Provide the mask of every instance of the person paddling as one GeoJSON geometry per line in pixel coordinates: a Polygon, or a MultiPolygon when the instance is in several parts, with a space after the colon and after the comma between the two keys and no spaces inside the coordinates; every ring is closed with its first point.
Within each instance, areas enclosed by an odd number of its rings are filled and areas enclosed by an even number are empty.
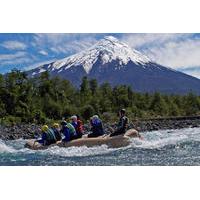
{"type": "Polygon", "coordinates": [[[79,117],[80,116],[74,115],[71,117],[72,123],[71,124],[73,125],[76,131],[77,137],[75,138],[81,138],[83,134],[83,124],[79,117]]]}
{"type": "Polygon", "coordinates": [[[91,137],[98,137],[104,135],[103,125],[99,117],[97,116],[99,115],[95,115],[91,118],[90,122],[91,126],[91,129],[92,133],[88,134],[89,139],[91,137]]]}
{"type": "Polygon", "coordinates": [[[56,141],[57,141],[55,136],[53,130],[48,127],[47,125],[43,125],[41,129],[42,131],[42,138],[39,140],[36,141],[45,146],[46,145],[50,145],[56,143],[56,141]]]}
{"type": "Polygon", "coordinates": [[[126,131],[128,126],[129,120],[127,116],[126,115],[126,111],[125,109],[121,109],[119,112],[119,118],[120,116],[119,122],[117,126],[117,128],[118,129],[114,130],[114,132],[110,134],[110,138],[111,137],[119,135],[125,134],[126,131]]]}
{"type": "Polygon", "coordinates": [[[57,142],[61,141],[62,139],[61,132],[60,134],[59,124],[58,123],[54,123],[52,127],[52,129],[56,138],[57,142]]]}
{"type": "Polygon", "coordinates": [[[68,142],[76,138],[77,136],[76,131],[73,125],[72,124],[65,121],[62,121],[61,123],[62,129],[61,127],[61,131],[64,135],[65,136],[63,140],[64,142],[68,142]]]}

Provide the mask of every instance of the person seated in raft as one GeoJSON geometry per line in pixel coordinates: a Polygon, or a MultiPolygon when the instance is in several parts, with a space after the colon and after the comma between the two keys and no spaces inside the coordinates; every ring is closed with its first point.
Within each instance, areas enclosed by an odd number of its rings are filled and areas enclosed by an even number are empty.
{"type": "Polygon", "coordinates": [[[56,143],[56,138],[52,129],[48,129],[50,128],[46,125],[43,125],[41,129],[42,131],[42,139],[36,141],[45,146],[46,145],[50,145],[56,143]]]}
{"type": "Polygon", "coordinates": [[[82,120],[81,120],[79,115],[76,115],[77,117],[78,128],[78,132],[82,134],[83,136],[84,132],[84,129],[82,120]]]}
{"type": "Polygon", "coordinates": [[[62,129],[61,127],[61,131],[64,135],[64,139],[61,141],[68,142],[72,140],[77,138],[76,130],[75,129],[73,125],[72,124],[65,121],[62,121],[61,123],[62,129]]]}
{"type": "Polygon", "coordinates": [[[60,134],[59,124],[58,123],[54,123],[52,127],[52,129],[56,138],[57,141],[61,141],[62,139],[61,132],[60,134]]]}
{"type": "Polygon", "coordinates": [[[121,109],[119,112],[119,118],[120,116],[119,122],[117,126],[117,128],[114,132],[110,134],[110,137],[120,135],[125,134],[125,132],[126,132],[129,121],[128,117],[126,115],[126,111],[125,109],[121,109]]]}
{"type": "Polygon", "coordinates": [[[82,137],[83,133],[83,127],[82,122],[79,117],[78,115],[78,117],[75,115],[74,114],[71,118],[72,122],[71,124],[73,125],[76,131],[77,136],[76,137],[77,139],[82,137]]]}
{"type": "Polygon", "coordinates": [[[90,122],[91,126],[91,129],[92,133],[88,134],[88,136],[89,138],[94,137],[98,137],[104,135],[104,132],[102,123],[98,116],[99,115],[95,115],[91,118],[90,122]]]}

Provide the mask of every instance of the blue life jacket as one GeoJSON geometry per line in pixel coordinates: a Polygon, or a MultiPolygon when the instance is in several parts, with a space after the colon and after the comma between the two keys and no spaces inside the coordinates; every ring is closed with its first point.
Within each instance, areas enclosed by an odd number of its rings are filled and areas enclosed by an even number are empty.
{"type": "Polygon", "coordinates": [[[73,125],[69,123],[66,123],[68,124],[64,126],[63,129],[63,133],[65,137],[64,140],[65,141],[67,142],[73,139],[74,136],[76,136],[76,131],[73,125]]]}
{"type": "Polygon", "coordinates": [[[99,136],[104,134],[103,126],[101,120],[100,119],[96,119],[92,121],[92,133],[95,135],[99,136]]]}
{"type": "Polygon", "coordinates": [[[48,129],[48,130],[42,133],[42,140],[41,138],[40,143],[42,143],[44,145],[48,145],[52,144],[56,142],[56,138],[52,129],[48,129]]]}

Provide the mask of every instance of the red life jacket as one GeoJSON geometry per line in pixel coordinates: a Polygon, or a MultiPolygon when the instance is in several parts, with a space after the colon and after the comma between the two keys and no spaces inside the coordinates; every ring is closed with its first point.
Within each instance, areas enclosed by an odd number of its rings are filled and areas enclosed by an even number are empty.
{"type": "Polygon", "coordinates": [[[82,133],[83,133],[83,124],[81,120],[77,120],[77,132],[82,133]]]}

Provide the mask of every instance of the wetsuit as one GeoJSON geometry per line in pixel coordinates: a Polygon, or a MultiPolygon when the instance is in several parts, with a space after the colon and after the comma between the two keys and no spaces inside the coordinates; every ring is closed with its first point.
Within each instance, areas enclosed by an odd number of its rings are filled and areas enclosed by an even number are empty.
{"type": "Polygon", "coordinates": [[[103,126],[101,120],[97,119],[92,121],[91,120],[92,130],[91,128],[92,133],[90,134],[88,134],[89,139],[91,137],[98,137],[103,135],[104,133],[103,126]]]}
{"type": "Polygon", "coordinates": [[[126,132],[129,120],[126,116],[122,116],[119,121],[118,125],[117,126],[117,130],[115,132],[111,133],[110,137],[111,136],[112,137],[113,136],[122,135],[120,134],[125,134],[125,132],[126,132]]]}

